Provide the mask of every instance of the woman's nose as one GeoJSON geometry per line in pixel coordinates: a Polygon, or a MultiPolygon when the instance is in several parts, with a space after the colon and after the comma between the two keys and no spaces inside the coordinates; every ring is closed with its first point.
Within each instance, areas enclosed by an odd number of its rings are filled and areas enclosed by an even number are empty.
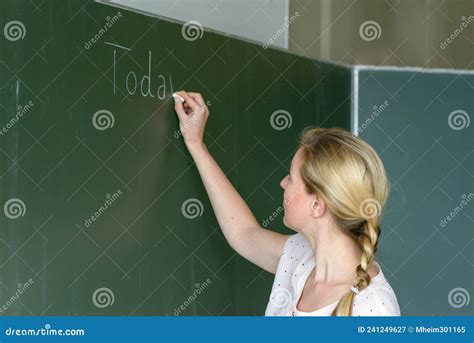
{"type": "Polygon", "coordinates": [[[283,189],[285,189],[287,182],[288,176],[287,176],[281,180],[280,185],[283,189]]]}

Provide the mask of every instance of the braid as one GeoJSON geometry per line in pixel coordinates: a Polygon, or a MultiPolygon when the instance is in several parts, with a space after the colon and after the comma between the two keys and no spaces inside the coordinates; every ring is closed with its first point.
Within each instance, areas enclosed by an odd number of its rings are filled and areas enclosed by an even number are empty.
{"type": "Polygon", "coordinates": [[[369,285],[371,278],[368,272],[372,265],[374,256],[377,248],[378,240],[379,236],[380,228],[377,224],[370,220],[365,222],[362,227],[362,231],[359,237],[360,246],[362,247],[361,264],[356,268],[357,276],[355,282],[355,286],[359,288],[359,290],[365,289],[369,285]]]}
{"type": "Polygon", "coordinates": [[[342,297],[331,315],[337,316],[351,316],[354,296],[370,284],[371,278],[368,272],[372,267],[381,230],[379,224],[383,208],[387,200],[390,189],[390,185],[382,161],[373,147],[359,137],[354,136],[344,128],[311,128],[302,133],[299,144],[301,151],[301,160],[300,173],[308,193],[318,195],[323,199],[340,230],[351,238],[355,245],[359,247],[362,253],[360,262],[357,266],[351,289],[342,297]]]}
{"type": "MultiPolygon", "coordinates": [[[[354,284],[360,291],[366,288],[370,284],[371,278],[368,271],[372,266],[374,257],[377,250],[378,241],[381,231],[376,218],[365,220],[361,227],[359,238],[359,243],[362,249],[361,264],[357,266],[356,271],[357,276],[356,276],[354,284]]],[[[351,290],[343,296],[331,315],[333,316],[352,316],[352,304],[355,293],[351,290]]]]}

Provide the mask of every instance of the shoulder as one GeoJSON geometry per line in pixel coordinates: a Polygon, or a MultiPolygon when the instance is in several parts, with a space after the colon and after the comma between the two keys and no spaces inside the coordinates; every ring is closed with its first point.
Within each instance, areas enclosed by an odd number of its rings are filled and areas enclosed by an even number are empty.
{"type": "Polygon", "coordinates": [[[306,237],[306,236],[301,233],[297,233],[292,235],[288,236],[285,247],[289,249],[303,249],[307,246],[310,248],[309,242],[306,237]]]}
{"type": "Polygon", "coordinates": [[[286,241],[278,264],[268,305],[266,311],[266,315],[285,315],[290,312],[292,307],[297,298],[298,282],[299,278],[314,264],[314,255],[310,244],[306,237],[301,233],[297,233],[289,236],[286,241]]]}
{"type": "Polygon", "coordinates": [[[306,237],[300,233],[296,233],[298,234],[290,235],[287,239],[285,243],[281,258],[282,261],[286,261],[292,264],[299,264],[303,258],[307,255],[313,256],[312,249],[306,237]]]}
{"type": "Polygon", "coordinates": [[[306,269],[311,267],[312,259],[314,262],[314,254],[307,238],[302,233],[298,233],[288,237],[281,255],[277,269],[275,279],[278,283],[286,285],[289,287],[294,284],[298,279],[298,275],[303,274],[306,269]]]}
{"type": "Polygon", "coordinates": [[[368,287],[354,297],[352,312],[352,316],[400,316],[400,308],[394,291],[386,279],[382,278],[376,282],[371,282],[368,287]]]}

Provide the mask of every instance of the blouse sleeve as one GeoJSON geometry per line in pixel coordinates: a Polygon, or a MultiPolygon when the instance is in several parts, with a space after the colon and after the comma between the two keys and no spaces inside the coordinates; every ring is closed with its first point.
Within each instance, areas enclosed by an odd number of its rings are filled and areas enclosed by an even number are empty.
{"type": "Polygon", "coordinates": [[[381,285],[369,285],[365,292],[362,293],[355,296],[353,303],[352,316],[400,316],[400,311],[396,296],[392,289],[389,287],[381,285]]]}

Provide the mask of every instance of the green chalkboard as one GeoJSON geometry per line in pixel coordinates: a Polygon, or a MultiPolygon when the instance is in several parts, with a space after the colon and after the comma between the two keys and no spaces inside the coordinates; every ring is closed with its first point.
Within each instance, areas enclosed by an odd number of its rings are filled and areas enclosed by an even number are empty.
{"type": "Polygon", "coordinates": [[[474,290],[472,272],[473,262],[473,181],[474,161],[473,146],[474,128],[470,120],[474,111],[474,72],[408,69],[360,69],[358,78],[359,100],[359,134],[378,151],[389,173],[392,190],[383,220],[379,256],[385,274],[396,292],[403,315],[446,315],[455,316],[473,314],[473,303],[469,300],[474,290]]]}
{"type": "MultiPolygon", "coordinates": [[[[211,113],[205,138],[208,148],[261,222],[283,202],[279,182],[287,172],[299,133],[305,126],[350,127],[351,70],[271,49],[204,30],[195,37],[183,35],[183,25],[90,1],[55,0],[40,3],[8,0],[0,2],[0,22],[4,30],[0,40],[0,180],[3,211],[0,220],[0,294],[6,315],[264,315],[273,277],[235,254],[221,233],[199,176],[180,136],[171,98],[173,91],[183,89],[201,92],[209,104],[211,113]]],[[[290,234],[277,217],[272,229],[290,234]]]]}

